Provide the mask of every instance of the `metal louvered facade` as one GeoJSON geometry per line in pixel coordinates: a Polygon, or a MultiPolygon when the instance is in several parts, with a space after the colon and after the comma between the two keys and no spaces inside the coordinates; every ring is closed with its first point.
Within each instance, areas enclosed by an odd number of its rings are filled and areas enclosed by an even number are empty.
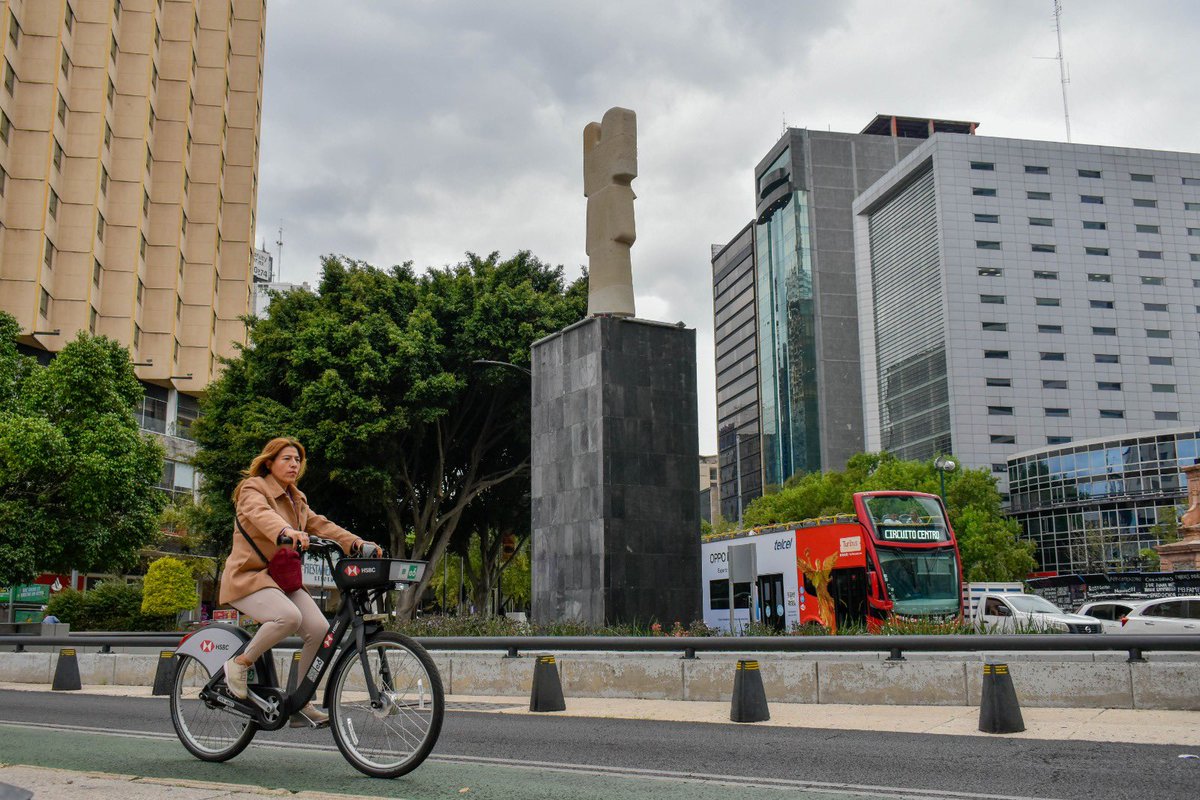
{"type": "Polygon", "coordinates": [[[935,182],[931,165],[926,165],[925,171],[869,218],[871,278],[874,289],[873,309],[882,447],[902,459],[921,460],[952,451],[941,259],[939,248],[935,182]]]}

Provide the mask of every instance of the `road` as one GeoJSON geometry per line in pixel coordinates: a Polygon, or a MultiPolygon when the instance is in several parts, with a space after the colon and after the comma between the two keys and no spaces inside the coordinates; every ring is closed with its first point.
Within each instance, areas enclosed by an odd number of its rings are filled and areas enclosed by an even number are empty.
{"type": "Polygon", "coordinates": [[[1188,747],[826,730],[488,713],[488,704],[449,712],[434,757],[411,775],[389,782],[362,777],[340,758],[328,731],[294,730],[258,734],[253,747],[227,764],[206,764],[190,757],[173,736],[166,699],[0,690],[0,762],[68,769],[234,783],[300,791],[306,789],[384,797],[435,798],[477,795],[498,798],[581,800],[647,797],[694,800],[799,796],[812,800],[859,798],[1088,798],[1092,800],[1193,800],[1200,785],[1200,760],[1179,758],[1188,747]]]}

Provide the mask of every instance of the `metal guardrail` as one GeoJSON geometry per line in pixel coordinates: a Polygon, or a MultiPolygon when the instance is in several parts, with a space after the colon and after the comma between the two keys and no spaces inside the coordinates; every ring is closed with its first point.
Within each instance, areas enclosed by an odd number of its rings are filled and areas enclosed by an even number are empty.
{"type": "MultiPolygon", "coordinates": [[[[1059,634],[1016,634],[1008,635],[906,635],[718,637],[593,637],[571,636],[491,637],[420,637],[416,640],[430,651],[504,651],[507,657],[519,657],[521,651],[678,652],[686,659],[696,658],[698,652],[887,652],[891,661],[903,661],[905,652],[960,652],[1069,651],[1074,652],[1127,651],[1130,663],[1144,661],[1143,653],[1153,651],[1200,651],[1200,635],[1059,634]]],[[[96,647],[107,654],[114,647],[137,648],[172,648],[178,645],[185,633],[146,633],[93,635],[78,633],[65,636],[0,635],[0,647],[13,646],[19,653],[27,646],[47,645],[52,646],[96,647]]],[[[301,640],[295,636],[280,643],[279,647],[300,648],[301,640]]]]}

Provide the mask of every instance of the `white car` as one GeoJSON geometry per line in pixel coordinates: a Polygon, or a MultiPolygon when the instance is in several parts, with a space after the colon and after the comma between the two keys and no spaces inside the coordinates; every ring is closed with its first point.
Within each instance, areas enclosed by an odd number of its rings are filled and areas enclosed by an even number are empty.
{"type": "Polygon", "coordinates": [[[1100,622],[1105,633],[1117,632],[1121,627],[1121,619],[1126,615],[1136,606],[1145,601],[1142,600],[1109,600],[1093,601],[1085,603],[1077,610],[1077,614],[1094,618],[1100,622]]]}
{"type": "Polygon", "coordinates": [[[1114,632],[1124,634],[1200,634],[1200,597],[1167,597],[1141,602],[1120,620],[1121,627],[1114,632]]]}
{"type": "Polygon", "coordinates": [[[992,632],[1006,633],[1038,631],[1089,634],[1100,634],[1104,632],[1101,622],[1091,617],[1067,613],[1038,595],[1007,593],[985,593],[978,597],[979,604],[976,609],[976,624],[992,632]]]}

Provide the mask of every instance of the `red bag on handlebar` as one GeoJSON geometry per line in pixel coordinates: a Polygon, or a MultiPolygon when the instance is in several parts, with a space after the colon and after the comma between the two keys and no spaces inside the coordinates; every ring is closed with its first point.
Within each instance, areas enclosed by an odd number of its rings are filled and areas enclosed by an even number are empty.
{"type": "Polygon", "coordinates": [[[266,559],[262,552],[246,532],[235,515],[235,522],[239,530],[260,558],[264,561],[268,574],[284,593],[289,594],[302,588],[303,582],[302,562],[300,554],[295,550],[289,547],[279,547],[270,560],[266,559]]]}

